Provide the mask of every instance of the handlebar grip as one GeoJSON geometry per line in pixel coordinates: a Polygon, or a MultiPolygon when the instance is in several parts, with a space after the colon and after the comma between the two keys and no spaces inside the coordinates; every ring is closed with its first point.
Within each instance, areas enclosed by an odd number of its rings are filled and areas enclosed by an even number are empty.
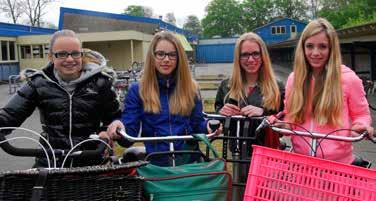
{"type": "Polygon", "coordinates": [[[219,120],[215,120],[213,119],[208,121],[209,126],[212,131],[213,132],[214,132],[218,129],[220,125],[220,121],[219,120]]]}
{"type": "Polygon", "coordinates": [[[77,152],[73,152],[73,154],[69,155],[74,158],[94,159],[102,157],[107,147],[106,144],[110,141],[107,139],[100,139],[102,140],[106,143],[103,143],[103,142],[98,145],[97,149],[93,150],[85,150],[77,152]]]}
{"type": "MultiPolygon", "coordinates": [[[[44,151],[42,150],[44,149],[32,148],[19,148],[10,144],[10,143],[6,141],[0,144],[0,147],[7,153],[14,156],[35,157],[44,157],[46,156],[44,151]]],[[[54,150],[54,151],[56,155],[59,154],[61,155],[64,152],[61,150],[54,150]]],[[[0,134],[0,141],[2,141],[6,140],[5,136],[0,134]]],[[[50,157],[52,154],[51,150],[46,150],[50,157]]]]}

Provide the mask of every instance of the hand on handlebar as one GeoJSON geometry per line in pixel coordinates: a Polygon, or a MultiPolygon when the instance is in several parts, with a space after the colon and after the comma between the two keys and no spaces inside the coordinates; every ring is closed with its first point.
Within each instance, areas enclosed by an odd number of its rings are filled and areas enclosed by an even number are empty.
{"type": "Polygon", "coordinates": [[[212,133],[215,132],[215,136],[217,136],[221,134],[223,130],[223,126],[221,122],[220,124],[218,120],[214,120],[214,121],[218,121],[219,125],[219,126],[217,125],[215,126],[211,124],[211,121],[213,120],[209,120],[207,124],[207,129],[208,133],[212,133]]]}
{"type": "Polygon", "coordinates": [[[113,140],[116,140],[121,138],[121,136],[117,134],[117,131],[118,129],[125,130],[125,128],[122,122],[118,120],[113,121],[109,126],[108,125],[107,132],[108,136],[113,140]]]}
{"type": "Polygon", "coordinates": [[[372,138],[374,137],[374,128],[370,126],[368,126],[361,124],[354,124],[351,129],[352,130],[357,132],[358,133],[364,133],[362,132],[367,131],[369,137],[372,138]]]}
{"type": "Polygon", "coordinates": [[[281,112],[275,115],[268,116],[267,119],[270,125],[272,125],[276,127],[282,128],[291,129],[290,125],[285,123],[281,120],[283,118],[284,114],[285,113],[281,112]]]}
{"type": "Polygon", "coordinates": [[[240,108],[237,106],[233,104],[226,103],[221,109],[219,112],[221,115],[227,116],[242,115],[241,111],[240,113],[240,108]]]}
{"type": "Polygon", "coordinates": [[[257,107],[252,105],[248,105],[246,106],[242,108],[241,107],[240,113],[245,116],[249,117],[256,116],[261,116],[264,112],[263,108],[257,107]]]}

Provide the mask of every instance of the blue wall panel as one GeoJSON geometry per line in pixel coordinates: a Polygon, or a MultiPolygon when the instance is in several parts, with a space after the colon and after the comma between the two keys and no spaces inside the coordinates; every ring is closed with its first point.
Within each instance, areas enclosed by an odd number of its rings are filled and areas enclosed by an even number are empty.
{"type": "Polygon", "coordinates": [[[196,48],[196,59],[197,63],[232,63],[233,61],[233,57],[235,44],[214,44],[212,45],[198,45],[196,48]]]}
{"type": "Polygon", "coordinates": [[[293,36],[291,33],[291,26],[294,25],[296,26],[296,32],[297,36],[302,32],[306,25],[307,24],[296,20],[285,18],[283,19],[277,20],[275,21],[260,27],[256,28],[255,31],[258,35],[260,35],[265,42],[265,43],[269,44],[284,41],[292,38],[293,36]],[[272,27],[275,26],[284,26],[285,28],[285,33],[277,34],[272,34],[272,27]]]}
{"type": "Polygon", "coordinates": [[[12,75],[18,75],[20,71],[19,63],[17,62],[13,63],[0,63],[0,81],[8,81],[9,76],[12,75]]]}

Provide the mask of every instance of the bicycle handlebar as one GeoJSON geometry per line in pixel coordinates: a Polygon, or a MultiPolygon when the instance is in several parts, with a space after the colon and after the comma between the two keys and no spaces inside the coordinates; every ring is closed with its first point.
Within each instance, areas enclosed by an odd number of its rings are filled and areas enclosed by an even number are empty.
{"type": "Polygon", "coordinates": [[[257,127],[256,132],[260,132],[263,128],[269,127],[274,131],[285,134],[290,135],[302,136],[307,137],[319,139],[326,139],[340,141],[351,142],[355,142],[363,140],[365,138],[367,138],[374,143],[376,143],[376,137],[369,137],[367,130],[360,134],[355,132],[356,131],[351,131],[352,133],[356,133],[356,135],[352,136],[343,136],[326,134],[320,133],[310,132],[300,131],[296,131],[289,129],[283,128],[273,127],[267,119],[268,118],[264,118],[260,125],[257,127]]]}
{"type": "Polygon", "coordinates": [[[260,120],[265,118],[265,116],[257,116],[249,117],[240,115],[226,116],[219,114],[210,114],[203,112],[203,113],[206,118],[219,120],[223,120],[227,118],[230,118],[234,120],[242,120],[249,119],[253,119],[257,120],[256,119],[260,120]]]}
{"type": "MultiPolygon", "coordinates": [[[[192,135],[171,136],[145,137],[134,137],[129,135],[122,129],[118,129],[117,132],[119,134],[125,139],[131,142],[146,142],[153,141],[151,142],[162,141],[168,141],[185,140],[190,140],[194,139],[192,135]]],[[[211,138],[217,134],[214,132],[206,135],[208,136],[206,137],[211,138]]]]}
{"type": "MultiPolygon", "coordinates": [[[[6,139],[4,135],[0,135],[0,140],[5,142],[0,144],[0,147],[7,153],[14,156],[36,157],[43,157],[45,156],[45,152],[40,148],[19,148],[13,145],[12,145],[7,141],[5,141],[6,139]]],[[[70,154],[69,153],[69,157],[74,158],[84,158],[86,159],[91,158],[95,158],[102,155],[104,153],[106,146],[106,144],[102,143],[101,142],[97,148],[97,149],[93,150],[75,151],[70,154]]],[[[55,150],[54,148],[53,153],[58,156],[61,157],[67,156],[68,150],[56,149],[55,150]]],[[[50,157],[52,155],[52,151],[48,149],[47,152],[50,157]]],[[[101,139],[107,143],[108,143],[108,139],[101,139]]]]}

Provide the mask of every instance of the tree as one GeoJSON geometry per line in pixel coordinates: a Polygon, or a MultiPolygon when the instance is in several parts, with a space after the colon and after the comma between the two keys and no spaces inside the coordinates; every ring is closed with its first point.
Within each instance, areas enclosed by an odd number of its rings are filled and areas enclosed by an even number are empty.
{"type": "Polygon", "coordinates": [[[14,24],[16,24],[18,19],[19,19],[22,14],[23,13],[20,5],[20,1],[14,0],[0,0],[0,10],[5,13],[5,15],[11,18],[14,24]]]}
{"type": "Polygon", "coordinates": [[[174,13],[167,13],[165,17],[165,21],[171,24],[176,25],[176,19],[174,15],[174,13]]]}
{"type": "Polygon", "coordinates": [[[130,5],[124,10],[123,14],[126,14],[134,16],[145,17],[152,17],[153,15],[153,10],[151,8],[143,6],[134,5],[130,5]]]}
{"type": "Polygon", "coordinates": [[[1,10],[7,14],[5,15],[7,15],[12,18],[13,22],[13,23],[17,23],[17,20],[23,15],[24,15],[28,18],[28,22],[31,26],[35,26],[40,27],[43,22],[42,23],[42,18],[46,13],[46,9],[49,4],[55,1],[56,0],[0,0],[0,10],[1,10]]]}
{"type": "Polygon", "coordinates": [[[275,0],[275,8],[276,16],[288,17],[289,18],[299,20],[305,20],[309,17],[307,15],[308,7],[305,1],[303,0],[275,0]]]}
{"type": "Polygon", "coordinates": [[[250,0],[244,0],[242,4],[241,3],[241,7],[243,14],[242,18],[243,26],[246,31],[251,31],[258,27],[262,26],[270,22],[273,18],[275,15],[273,10],[274,6],[274,1],[272,0],[256,0],[258,1],[250,0]]]}
{"type": "Polygon", "coordinates": [[[200,22],[197,16],[193,15],[189,15],[186,20],[183,26],[183,30],[184,29],[198,35],[201,35],[202,33],[202,27],[200,22]]]}
{"type": "Polygon", "coordinates": [[[207,14],[202,21],[202,25],[204,30],[203,33],[205,37],[211,37],[217,35],[224,37],[231,37],[235,35],[244,32],[241,23],[241,10],[240,6],[236,0],[214,0],[209,3],[206,9],[207,14]]]}
{"type": "Polygon", "coordinates": [[[31,26],[35,26],[40,27],[42,23],[42,18],[46,13],[45,8],[51,3],[55,1],[56,0],[22,0],[21,3],[21,8],[23,11],[23,12],[27,17],[31,26]]]}
{"type": "Polygon", "coordinates": [[[355,25],[358,23],[365,23],[372,20],[375,12],[376,12],[376,1],[372,0],[338,0],[334,2],[330,0],[321,0],[322,8],[318,13],[320,17],[323,17],[327,19],[332,23],[335,28],[343,28],[351,25],[355,25]]]}

